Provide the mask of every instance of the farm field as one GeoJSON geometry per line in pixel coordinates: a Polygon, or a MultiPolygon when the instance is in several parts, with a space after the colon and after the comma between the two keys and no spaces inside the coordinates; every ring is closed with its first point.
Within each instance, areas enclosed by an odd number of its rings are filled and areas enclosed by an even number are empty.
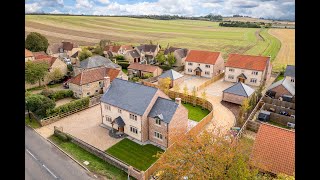
{"type": "Polygon", "coordinates": [[[80,45],[95,45],[102,39],[106,39],[123,44],[128,43],[135,45],[142,43],[149,43],[151,39],[153,43],[158,43],[165,48],[168,44],[172,46],[203,50],[218,51],[222,52],[225,59],[227,59],[229,53],[244,53],[256,55],[263,54],[277,54],[277,49],[271,48],[274,41],[272,36],[268,34],[267,30],[262,30],[261,34],[264,38],[259,37],[260,29],[250,28],[219,27],[217,22],[189,20],[164,20],[142,19],[123,17],[105,17],[83,16],[65,16],[43,15],[26,15],[25,26],[25,35],[34,31],[45,35],[48,39],[49,43],[60,42],[61,40],[77,42],[80,45]],[[254,47],[259,46],[259,48],[254,47]]]}
{"type": "Polygon", "coordinates": [[[274,66],[285,65],[289,64],[290,65],[294,65],[295,63],[295,30],[293,29],[271,29],[270,28],[269,33],[277,38],[281,41],[281,48],[274,62],[274,66]]]}

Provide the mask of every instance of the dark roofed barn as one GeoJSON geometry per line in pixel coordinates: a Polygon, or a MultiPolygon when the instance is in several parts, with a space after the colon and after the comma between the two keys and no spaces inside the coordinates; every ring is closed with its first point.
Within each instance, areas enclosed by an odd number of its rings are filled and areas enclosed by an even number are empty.
{"type": "Polygon", "coordinates": [[[222,100],[225,101],[230,102],[232,103],[241,105],[245,99],[250,98],[252,94],[253,94],[255,90],[250,87],[246,85],[241,82],[239,82],[228,88],[223,91],[223,96],[222,100]]]}

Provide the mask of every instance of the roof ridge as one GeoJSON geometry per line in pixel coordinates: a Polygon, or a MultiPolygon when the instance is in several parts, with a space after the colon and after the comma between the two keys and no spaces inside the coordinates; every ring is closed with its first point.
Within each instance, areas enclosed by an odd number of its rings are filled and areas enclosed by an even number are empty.
{"type": "Polygon", "coordinates": [[[248,94],[245,89],[242,82],[240,82],[240,84],[242,88],[247,96],[248,98],[248,94]]]}
{"type": "Polygon", "coordinates": [[[238,82],[236,83],[224,90],[223,91],[223,92],[231,88],[241,82],[238,82]]]}

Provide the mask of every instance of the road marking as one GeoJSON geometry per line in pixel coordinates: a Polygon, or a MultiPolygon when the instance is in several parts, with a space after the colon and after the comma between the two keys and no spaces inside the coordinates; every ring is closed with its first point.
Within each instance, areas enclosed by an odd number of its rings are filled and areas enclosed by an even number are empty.
{"type": "Polygon", "coordinates": [[[26,150],[34,159],[38,161],[38,160],[27,148],[26,150]]]}
{"type": "Polygon", "coordinates": [[[43,164],[42,166],[53,176],[57,179],[59,178],[54,174],[54,173],[49,170],[51,169],[49,169],[43,164]]]}

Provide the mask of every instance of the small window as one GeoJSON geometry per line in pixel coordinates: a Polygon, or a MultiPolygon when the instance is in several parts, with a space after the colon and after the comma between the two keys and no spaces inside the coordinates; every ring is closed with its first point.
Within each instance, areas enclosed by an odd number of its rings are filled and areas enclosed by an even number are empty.
{"type": "Polygon", "coordinates": [[[230,69],[229,67],[229,71],[232,72],[234,72],[234,69],[230,69]]]}
{"type": "Polygon", "coordinates": [[[291,79],[291,82],[295,82],[295,79],[291,79]]]}
{"type": "Polygon", "coordinates": [[[192,65],[193,64],[189,62],[188,65],[192,65]]]}
{"type": "Polygon", "coordinates": [[[252,71],[252,75],[258,75],[258,72],[256,71],[252,71]]]}
{"type": "Polygon", "coordinates": [[[188,69],[188,72],[192,72],[192,69],[188,69]]]}
{"type": "Polygon", "coordinates": [[[130,114],[130,119],[137,121],[137,116],[133,114],[130,114]]]}
{"type": "Polygon", "coordinates": [[[205,73],[206,75],[210,75],[210,72],[209,71],[205,71],[205,73]]]}
{"type": "Polygon", "coordinates": [[[253,78],[251,78],[250,81],[252,83],[256,83],[257,81],[257,79],[253,78]]]}
{"type": "Polygon", "coordinates": [[[100,86],[102,82],[99,82],[99,84],[100,86]]]}
{"type": "Polygon", "coordinates": [[[155,137],[162,140],[162,134],[158,132],[155,131],[154,134],[155,137]]]}
{"type": "Polygon", "coordinates": [[[234,76],[232,75],[228,75],[228,79],[234,79],[234,76]]]}
{"type": "Polygon", "coordinates": [[[157,125],[161,125],[161,120],[157,118],[156,119],[156,123],[157,125]]]}
{"type": "Polygon", "coordinates": [[[205,65],[206,68],[210,68],[210,65],[205,65]]]}
{"type": "Polygon", "coordinates": [[[105,109],[111,111],[111,107],[109,105],[105,104],[105,109]]]}
{"type": "Polygon", "coordinates": [[[110,116],[106,116],[106,121],[111,123],[112,122],[112,118],[110,116]]]}
{"type": "Polygon", "coordinates": [[[138,131],[136,127],[130,126],[130,131],[136,134],[138,134],[138,131]]]}
{"type": "Polygon", "coordinates": [[[121,115],[122,111],[121,109],[120,109],[118,109],[118,113],[120,113],[121,115]]]}

